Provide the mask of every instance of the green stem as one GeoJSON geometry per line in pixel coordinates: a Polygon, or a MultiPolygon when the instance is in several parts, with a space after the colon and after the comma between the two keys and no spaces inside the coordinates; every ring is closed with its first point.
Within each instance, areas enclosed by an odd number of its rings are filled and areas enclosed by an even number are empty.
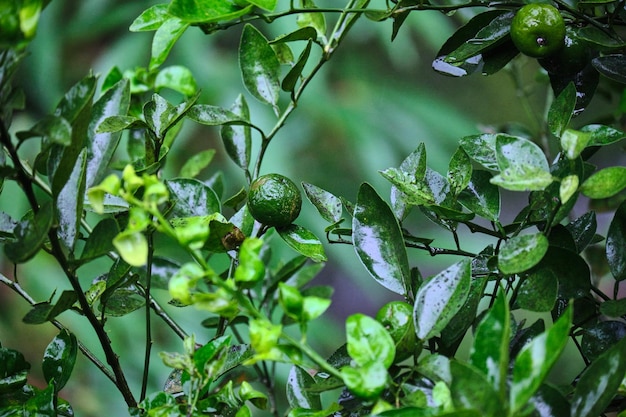
{"type": "Polygon", "coordinates": [[[343,380],[341,373],[336,368],[331,365],[322,357],[315,351],[307,345],[293,338],[289,335],[283,332],[281,336],[284,339],[294,346],[301,350],[305,354],[318,365],[321,369],[325,371],[331,375],[341,380],[343,380]]]}
{"type": "Polygon", "coordinates": [[[146,284],[144,296],[145,296],[145,331],[146,335],[145,339],[144,360],[144,366],[142,378],[142,383],[140,397],[141,402],[146,396],[149,375],[150,359],[152,344],[151,319],[151,289],[152,267],[154,252],[154,240],[153,233],[149,232],[147,236],[148,244],[148,256],[146,268],[146,284]]]}

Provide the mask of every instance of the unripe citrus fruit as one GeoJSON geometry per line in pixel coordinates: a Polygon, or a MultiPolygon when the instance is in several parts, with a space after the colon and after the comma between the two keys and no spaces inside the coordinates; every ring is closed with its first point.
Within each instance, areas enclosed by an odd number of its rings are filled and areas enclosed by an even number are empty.
{"type": "Polygon", "coordinates": [[[516,47],[524,54],[536,58],[545,57],[555,53],[563,47],[566,31],[564,21],[558,9],[551,5],[547,4],[529,4],[520,8],[515,15],[511,24],[511,38],[516,47]]]}
{"type": "Polygon", "coordinates": [[[255,220],[267,226],[282,227],[290,225],[298,216],[300,212],[302,203],[302,198],[299,190],[295,183],[288,178],[279,174],[268,174],[260,177],[251,184],[248,196],[248,209],[255,220]]]}
{"type": "Polygon", "coordinates": [[[592,51],[587,42],[579,38],[575,30],[568,27],[566,31],[563,48],[554,54],[539,60],[540,65],[549,73],[563,76],[575,74],[581,71],[590,61],[592,57],[592,51]]]}
{"type": "Polygon", "coordinates": [[[377,313],[375,318],[382,324],[391,336],[395,343],[396,349],[396,353],[395,362],[403,361],[415,353],[417,349],[417,340],[413,320],[413,307],[408,303],[401,301],[391,301],[383,306],[377,313]]]}

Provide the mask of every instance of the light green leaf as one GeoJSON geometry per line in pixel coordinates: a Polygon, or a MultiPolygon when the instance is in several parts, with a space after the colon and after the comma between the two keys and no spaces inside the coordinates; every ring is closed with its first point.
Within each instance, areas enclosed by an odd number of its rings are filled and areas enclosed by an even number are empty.
{"type": "Polygon", "coordinates": [[[186,30],[189,26],[189,24],[175,17],[171,17],[163,22],[163,24],[155,32],[152,44],[151,57],[149,67],[152,70],[158,68],[166,59],[174,45],[186,30]]]}
{"type": "Polygon", "coordinates": [[[143,266],[147,263],[148,257],[148,243],[143,233],[138,231],[124,231],[117,235],[113,241],[114,246],[124,261],[133,266],[143,266]]]}
{"type": "Polygon", "coordinates": [[[150,31],[157,30],[163,23],[165,21],[171,17],[168,12],[168,4],[156,4],[145,10],[134,20],[129,29],[131,32],[150,31]]]}
{"type": "Polygon", "coordinates": [[[539,263],[546,253],[548,249],[549,243],[547,238],[543,233],[539,233],[516,236],[506,241],[502,246],[498,255],[498,268],[505,274],[514,274],[526,271],[539,263]]]}
{"type": "Polygon", "coordinates": [[[593,174],[583,182],[580,188],[581,192],[586,196],[593,199],[602,199],[611,197],[622,191],[626,186],[626,167],[619,166],[605,168],[593,174]]]}
{"type": "Polygon", "coordinates": [[[298,252],[316,262],[323,262],[327,260],[323,246],[317,237],[312,232],[305,228],[294,224],[292,224],[286,227],[277,229],[280,236],[288,245],[298,252]]]}
{"type": "Polygon", "coordinates": [[[357,365],[361,366],[365,366],[372,363],[378,363],[383,365],[384,369],[388,368],[392,365],[395,354],[395,345],[393,339],[385,329],[382,324],[370,317],[363,314],[358,313],[350,316],[346,319],[346,326],[347,348],[348,353],[357,365]]]}
{"type": "Polygon", "coordinates": [[[194,154],[186,161],[181,169],[180,174],[181,177],[191,178],[195,177],[212,162],[216,150],[212,149],[208,150],[202,151],[194,154]]]}
{"type": "Polygon", "coordinates": [[[579,179],[577,175],[569,175],[561,180],[559,191],[559,197],[562,204],[567,203],[571,197],[575,194],[578,189],[579,183],[579,179]]]}
{"type": "MultiPolygon", "coordinates": [[[[231,20],[249,13],[253,9],[252,3],[242,8],[238,6],[233,2],[221,0],[172,0],[168,9],[169,13],[188,23],[206,23],[231,20]]],[[[271,0],[254,0],[263,3],[271,0]]]]}
{"type": "Polygon", "coordinates": [[[572,129],[566,129],[563,133],[560,138],[560,143],[563,150],[568,159],[572,160],[578,158],[580,154],[586,147],[592,138],[592,134],[588,132],[577,131],[572,129]]]}

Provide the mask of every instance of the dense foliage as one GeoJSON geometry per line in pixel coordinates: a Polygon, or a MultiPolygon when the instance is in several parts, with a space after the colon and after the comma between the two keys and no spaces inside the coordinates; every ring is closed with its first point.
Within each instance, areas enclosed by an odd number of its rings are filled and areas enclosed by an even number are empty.
{"type": "Polygon", "coordinates": [[[22,321],[34,325],[50,323],[59,330],[46,349],[41,365],[47,387],[38,389],[27,381],[31,366],[17,349],[0,346],[0,416],[73,415],[72,406],[58,394],[70,379],[79,354],[84,356],[114,384],[131,415],[308,416],[597,416],[626,410],[626,301],[621,283],[626,279],[626,166],[597,166],[592,157],[602,149],[618,149],[624,137],[618,104],[612,118],[573,127],[603,82],[622,99],[626,70],[621,33],[626,15],[622,2],[554,1],[564,33],[524,31],[520,2],[349,1],[322,7],[311,0],[175,0],[147,8],[130,26],[131,32],[154,32],[149,65],[124,72],[113,64],[106,75],[87,74],[65,93],[54,110],[24,130],[12,127],[13,114],[30,105],[13,83],[49,2],[41,0],[0,1],[0,127],[2,192],[18,189],[30,206],[18,218],[0,213],[0,233],[6,260],[17,266],[49,254],[66,280],[44,302],[36,302],[20,283],[18,274],[0,276],[1,283],[32,306],[22,321]],[[326,225],[313,229],[297,224],[302,196],[297,186],[281,175],[262,176],[262,164],[315,77],[332,61],[358,20],[388,27],[394,40],[411,14],[431,9],[447,14],[470,9],[472,17],[443,44],[431,66],[444,75],[496,74],[520,58],[519,36],[540,48],[556,39],[560,46],[534,56],[549,78],[554,97],[536,134],[513,128],[461,136],[444,174],[430,168],[425,143],[418,143],[403,161],[380,172],[392,190],[387,196],[367,182],[355,187],[355,201],[310,183],[302,183],[302,193],[326,225]],[[352,314],[345,320],[345,339],[328,358],[315,349],[308,330],[330,306],[334,288],[314,283],[327,258],[324,242],[352,245],[358,260],[376,282],[403,300],[381,306],[379,315],[352,314]],[[238,62],[245,89],[229,108],[200,101],[200,88],[191,69],[166,61],[184,32],[195,30],[216,38],[239,28],[238,62]],[[177,174],[167,170],[184,123],[218,129],[225,152],[242,176],[234,178],[217,173],[208,180],[197,179],[210,165],[217,151],[208,149],[189,155],[177,174]],[[141,337],[145,360],[140,393],[136,393],[108,330],[111,321],[143,309],[146,333],[141,337]],[[159,352],[170,373],[162,375],[163,391],[148,392],[155,320],[182,340],[180,350],[159,352]],[[457,260],[429,278],[410,262],[409,250],[453,257],[457,260]],[[569,345],[576,351],[581,365],[574,379],[548,378],[569,345]],[[60,316],[71,310],[92,328],[99,350],[79,338],[60,316]],[[595,210],[572,216],[581,200],[612,213],[607,231],[600,231],[595,210]],[[424,236],[409,220],[422,214],[440,228],[433,236],[424,236]],[[268,40],[266,28],[285,19],[294,24],[290,32],[268,40]],[[182,314],[204,326],[203,334],[191,332],[172,317],[182,314]],[[268,128],[252,110],[251,98],[274,118],[268,128]],[[279,240],[292,249],[290,257],[278,259],[271,245],[279,240]],[[523,194],[526,203],[520,207],[503,207],[511,194],[523,194]],[[486,242],[479,250],[470,249],[465,229],[486,242]],[[279,389],[279,364],[287,365],[286,390],[279,389]],[[239,181],[236,193],[226,194],[224,184],[239,181]],[[451,247],[438,246],[442,234],[450,235],[451,247]],[[276,181],[259,192],[267,177],[276,181]]]}

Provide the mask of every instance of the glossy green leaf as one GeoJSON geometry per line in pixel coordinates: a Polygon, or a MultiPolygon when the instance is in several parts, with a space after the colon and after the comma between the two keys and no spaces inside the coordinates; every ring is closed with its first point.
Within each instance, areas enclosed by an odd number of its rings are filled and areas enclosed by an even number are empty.
{"type": "Polygon", "coordinates": [[[506,13],[498,14],[494,19],[484,26],[469,39],[447,55],[444,59],[445,62],[453,64],[484,53],[503,41],[509,34],[511,22],[515,13],[508,12],[506,13]]]}
{"type": "MultiPolygon", "coordinates": [[[[174,0],[170,2],[168,10],[169,13],[189,23],[208,23],[212,22],[232,20],[249,13],[252,8],[252,4],[242,7],[237,6],[234,2],[219,0],[174,0]]],[[[264,3],[270,0],[254,0],[264,3]]]]}
{"type": "Polygon", "coordinates": [[[68,181],[58,194],[56,202],[56,211],[58,215],[58,235],[65,246],[73,253],[80,229],[80,223],[83,216],[83,204],[85,192],[86,168],[86,149],[80,152],[68,181]]]}
{"type": "Polygon", "coordinates": [[[587,367],[581,376],[576,386],[571,403],[572,417],[580,417],[601,415],[614,396],[622,381],[626,372],[626,338],[617,343],[587,367]]]}
{"type": "Polygon", "coordinates": [[[469,295],[471,275],[471,264],[469,260],[462,260],[431,278],[420,287],[415,297],[414,313],[415,329],[417,337],[422,340],[426,340],[440,333],[464,305],[469,295]]]}
{"type": "Polygon", "coordinates": [[[48,175],[52,178],[51,183],[52,194],[55,198],[66,184],[74,169],[77,159],[84,148],[92,118],[92,103],[96,88],[96,77],[91,75],[78,82],[67,92],[55,111],[55,115],[61,115],[72,124],[72,137],[70,145],[62,147],[57,146],[52,148],[50,156],[47,161],[48,169],[48,175]]]}
{"type": "Polygon", "coordinates": [[[470,157],[472,159],[480,164],[487,169],[496,171],[499,169],[496,157],[496,139],[497,135],[493,134],[481,134],[479,135],[475,135],[463,137],[460,141],[460,145],[470,157]]]}
{"type": "Polygon", "coordinates": [[[615,212],[607,233],[606,244],[606,254],[611,273],[616,280],[621,281],[626,279],[626,202],[622,202],[615,212]]]}
{"type": "Polygon", "coordinates": [[[121,317],[133,312],[145,305],[145,298],[134,290],[126,288],[118,288],[110,293],[105,302],[100,305],[100,310],[104,312],[107,316],[116,317],[121,317]]]}
{"type": "Polygon", "coordinates": [[[474,342],[470,351],[470,364],[482,373],[489,382],[493,391],[497,393],[500,399],[504,399],[506,391],[506,380],[509,364],[509,341],[511,330],[508,303],[503,292],[500,291],[495,301],[485,317],[481,321],[477,328],[475,335],[474,342]]]}
{"type": "MultiPolygon", "coordinates": [[[[249,125],[241,125],[237,126],[227,124],[222,126],[221,131],[222,140],[226,151],[230,158],[242,169],[247,169],[250,163],[251,153],[251,129],[249,125]]],[[[239,95],[230,110],[231,116],[242,120],[249,121],[250,117],[250,113],[248,105],[243,95],[239,95]]]]}
{"type": "Polygon", "coordinates": [[[44,302],[33,305],[33,308],[23,317],[23,322],[29,324],[41,324],[50,321],[63,312],[71,308],[77,302],[77,295],[72,291],[66,290],[61,293],[56,303],[44,302]]]}
{"type": "Polygon", "coordinates": [[[168,12],[168,4],[155,4],[142,12],[133,22],[130,27],[129,30],[133,32],[148,31],[157,30],[162,25],[164,21],[171,17],[168,12]]]}
{"type": "Polygon", "coordinates": [[[579,185],[579,179],[577,175],[569,175],[561,180],[559,188],[559,197],[560,201],[564,204],[568,202],[576,193],[578,189],[579,185]]]}
{"type": "Polygon", "coordinates": [[[316,208],[324,220],[331,223],[336,223],[340,221],[343,212],[341,200],[331,193],[323,189],[312,184],[302,183],[302,186],[305,192],[307,198],[316,208]]]}
{"type": "Polygon", "coordinates": [[[582,183],[580,189],[583,194],[588,197],[594,199],[602,199],[611,197],[622,191],[626,186],[626,167],[619,166],[605,168],[593,174],[582,183]]]}
{"type": "Polygon", "coordinates": [[[563,394],[558,389],[547,384],[543,384],[536,393],[529,401],[534,407],[537,417],[571,417],[570,412],[570,404],[563,394]]]}
{"type": "Polygon", "coordinates": [[[0,347],[0,394],[2,394],[18,389],[27,383],[27,377],[30,365],[25,359],[22,353],[12,349],[0,347]]]}
{"type": "Polygon", "coordinates": [[[312,41],[310,39],[306,46],[300,55],[294,66],[292,67],[284,78],[281,84],[282,90],[288,92],[293,92],[295,89],[297,83],[300,79],[304,68],[305,67],[311,52],[312,41]]]}
{"type": "Polygon", "coordinates": [[[147,124],[160,140],[164,141],[169,130],[179,123],[186,114],[192,109],[195,102],[198,98],[198,94],[176,106],[171,105],[165,98],[155,93],[151,100],[146,103],[143,108],[143,114],[147,124]]]}
{"type": "MultiPolygon", "coordinates": [[[[583,336],[580,343],[581,351],[589,361],[594,361],[616,344],[622,339],[626,337],[626,323],[616,320],[603,320],[591,325],[586,326],[583,332],[583,336]]],[[[601,303],[604,305],[609,301],[601,303]]]]}
{"type": "Polygon", "coordinates": [[[35,395],[31,396],[23,405],[23,410],[21,415],[28,416],[49,416],[53,417],[57,415],[55,405],[57,398],[53,384],[49,384],[46,388],[35,392],[35,395]]]}
{"type": "Polygon", "coordinates": [[[203,151],[199,152],[192,155],[186,160],[180,171],[180,177],[191,178],[195,177],[211,163],[215,154],[215,150],[213,149],[203,151]]]}
{"type": "Polygon", "coordinates": [[[123,79],[106,91],[93,105],[91,119],[87,137],[87,149],[86,186],[88,188],[100,183],[104,178],[108,166],[118,145],[121,136],[121,132],[98,132],[98,128],[104,121],[113,116],[124,116],[128,111],[130,103],[130,84],[127,79],[123,79]]]}
{"type": "Polygon", "coordinates": [[[220,212],[220,201],[214,191],[203,183],[195,179],[187,178],[176,178],[178,179],[167,180],[165,183],[175,204],[170,215],[176,217],[204,216],[220,212]]]}
{"type": "Polygon", "coordinates": [[[501,397],[491,384],[494,381],[489,381],[485,375],[475,368],[460,361],[452,360],[450,363],[450,369],[452,380],[450,390],[454,407],[460,409],[469,409],[478,410],[483,417],[498,416],[505,415],[505,407],[501,397]]]}
{"type": "Polygon", "coordinates": [[[573,83],[569,83],[563,90],[554,100],[548,112],[548,126],[551,133],[557,137],[561,137],[568,126],[574,111],[576,104],[576,88],[573,83]]]}
{"type": "Polygon", "coordinates": [[[626,297],[618,300],[605,300],[600,306],[600,312],[608,317],[612,317],[617,318],[626,315],[626,297]]]}
{"type": "Polygon", "coordinates": [[[242,98],[242,109],[241,114],[216,106],[200,104],[193,105],[186,114],[187,117],[196,122],[204,125],[215,126],[228,124],[241,125],[249,125],[248,119],[248,115],[245,114],[243,106],[245,99],[242,98]]]}
{"type": "Polygon", "coordinates": [[[54,382],[54,387],[56,392],[60,391],[65,385],[69,379],[76,361],[78,350],[78,343],[75,335],[66,330],[62,330],[51,342],[45,350],[42,365],[43,373],[45,380],[49,383],[54,382]]]}
{"type": "Polygon", "coordinates": [[[49,231],[53,224],[53,209],[51,204],[46,204],[40,208],[34,217],[25,219],[19,222],[13,231],[17,240],[6,244],[4,248],[6,256],[14,263],[22,263],[28,261],[36,254],[47,239],[49,231]]]}
{"type": "Polygon", "coordinates": [[[304,26],[292,32],[279,36],[271,41],[270,40],[270,44],[275,45],[275,44],[291,42],[298,41],[302,41],[315,40],[317,37],[317,32],[314,27],[308,26],[304,26]]]}
{"type": "Polygon", "coordinates": [[[154,81],[154,86],[156,93],[165,88],[168,88],[181,93],[187,97],[190,97],[197,93],[198,87],[191,71],[186,67],[178,65],[174,65],[163,68],[159,71],[154,81]]]}
{"type": "Polygon", "coordinates": [[[590,141],[592,136],[590,132],[584,132],[571,129],[565,129],[561,136],[560,141],[561,147],[567,157],[572,160],[578,158],[583,150],[584,150],[590,141]]]}
{"type": "Polygon", "coordinates": [[[408,259],[402,233],[399,224],[390,208],[369,184],[363,183],[359,190],[352,225],[353,232],[352,237],[357,256],[373,278],[386,288],[399,294],[405,294],[407,290],[407,285],[410,275],[408,259]]]}
{"type": "Polygon", "coordinates": [[[457,195],[468,186],[472,178],[473,169],[471,161],[469,157],[462,147],[458,147],[452,157],[449,164],[447,176],[447,180],[450,185],[453,195],[457,195]]]}
{"type": "Polygon", "coordinates": [[[545,156],[539,146],[526,139],[505,135],[497,135],[496,140],[496,157],[500,173],[491,179],[491,182],[503,188],[515,191],[523,191],[542,190],[552,183],[553,179],[545,156]]]}
{"type": "Polygon", "coordinates": [[[608,126],[592,124],[592,125],[583,126],[580,130],[591,134],[591,138],[588,145],[591,146],[605,146],[623,140],[626,136],[624,132],[608,126]]]}
{"type": "Polygon", "coordinates": [[[170,17],[162,23],[156,31],[153,38],[150,62],[149,67],[152,71],[164,63],[175,44],[189,26],[190,24],[176,17],[170,17]]]}
{"type": "Polygon", "coordinates": [[[431,205],[437,202],[432,190],[424,179],[418,179],[412,174],[404,172],[396,168],[389,168],[380,172],[382,176],[390,182],[394,187],[394,207],[399,214],[406,211],[408,207],[412,206],[431,205]]]}
{"type": "Polygon", "coordinates": [[[239,47],[239,62],[244,85],[251,94],[260,101],[276,107],[279,98],[280,84],[280,64],[273,48],[269,45],[268,41],[262,33],[252,25],[248,24],[244,26],[239,47]]]}
{"type": "Polygon", "coordinates": [[[323,262],[327,260],[323,246],[319,239],[309,230],[301,226],[293,224],[277,230],[280,236],[288,245],[299,253],[307,257],[316,262],[323,262]]]}
{"type": "Polygon", "coordinates": [[[325,417],[337,414],[342,408],[336,403],[332,403],[326,408],[315,409],[299,408],[293,408],[286,417],[325,417]]]}
{"type": "Polygon", "coordinates": [[[384,389],[387,383],[388,373],[384,365],[380,362],[370,362],[365,365],[357,367],[345,367],[340,370],[344,383],[348,389],[357,396],[366,399],[373,399],[380,395],[384,389]]]}
{"type": "Polygon", "coordinates": [[[473,170],[471,180],[465,189],[458,195],[458,201],[465,207],[477,215],[494,222],[499,221],[501,207],[500,194],[499,188],[490,181],[492,176],[488,171],[480,170],[473,170]]]}
{"type": "Polygon", "coordinates": [[[47,115],[38,122],[29,130],[25,132],[18,132],[17,137],[22,141],[35,137],[43,137],[44,143],[51,144],[57,144],[67,146],[71,144],[72,125],[63,117],[59,116],[47,115]]]}
{"type": "Polygon", "coordinates": [[[363,314],[358,313],[350,316],[346,319],[347,352],[358,366],[365,366],[372,363],[381,363],[385,370],[392,365],[395,355],[395,345],[393,339],[385,329],[382,324],[370,317],[363,314]]]}
{"type": "Polygon", "coordinates": [[[520,235],[512,238],[504,242],[500,249],[498,256],[498,268],[505,274],[514,274],[526,271],[539,263],[546,253],[548,249],[549,243],[547,238],[543,233],[539,233],[520,235]]]}
{"type": "MultiPolygon", "coordinates": [[[[314,13],[316,12],[308,13],[304,12],[298,14],[296,21],[299,27],[303,28],[307,27],[311,27],[315,29],[317,33],[317,38],[322,38],[320,39],[325,40],[326,28],[326,21],[324,13],[314,13]]],[[[313,9],[318,7],[315,4],[314,0],[302,0],[301,3],[304,8],[313,9]]]]}
{"type": "Polygon", "coordinates": [[[576,244],[577,250],[578,253],[582,252],[592,241],[594,238],[596,233],[597,227],[596,215],[594,211],[590,211],[573,220],[565,226],[572,236],[576,244]]]}
{"type": "Polygon", "coordinates": [[[568,308],[550,329],[535,338],[522,348],[515,361],[509,399],[510,407],[512,413],[522,409],[543,383],[550,370],[559,357],[568,339],[573,313],[572,308],[568,308]]]}

